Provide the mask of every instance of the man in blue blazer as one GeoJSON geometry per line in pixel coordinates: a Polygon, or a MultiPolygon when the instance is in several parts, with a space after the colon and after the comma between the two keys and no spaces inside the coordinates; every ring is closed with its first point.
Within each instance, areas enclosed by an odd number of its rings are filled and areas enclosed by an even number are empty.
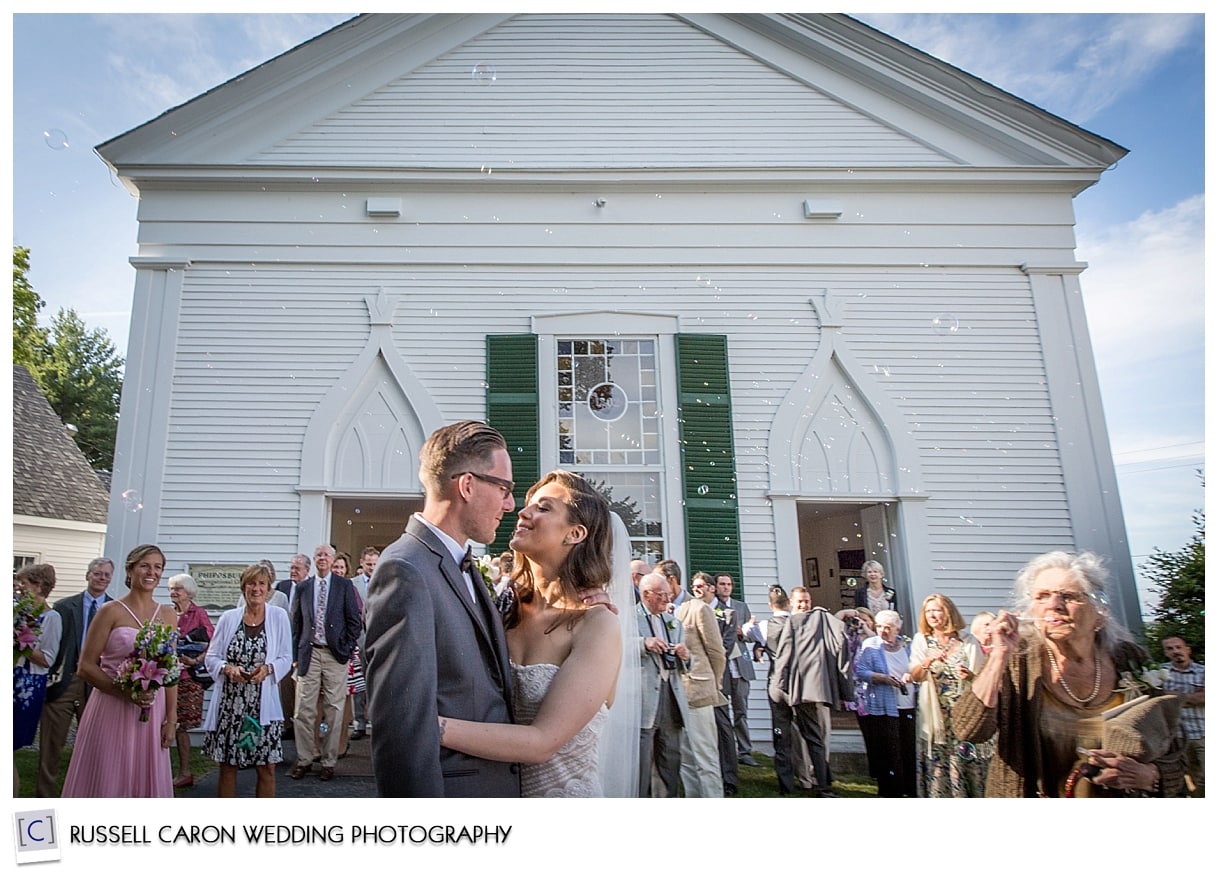
{"type": "Polygon", "coordinates": [[[294,779],[300,779],[310,771],[313,759],[317,754],[315,734],[319,700],[322,701],[325,722],[329,728],[324,736],[320,751],[321,781],[331,780],[335,773],[347,687],[348,663],[357,642],[361,626],[360,611],[353,584],[346,578],[330,572],[336,551],[324,543],[314,550],[315,574],[298,585],[290,609],[292,635],[295,651],[297,682],[296,715],[294,725],[297,759],[289,775],[294,779]]]}

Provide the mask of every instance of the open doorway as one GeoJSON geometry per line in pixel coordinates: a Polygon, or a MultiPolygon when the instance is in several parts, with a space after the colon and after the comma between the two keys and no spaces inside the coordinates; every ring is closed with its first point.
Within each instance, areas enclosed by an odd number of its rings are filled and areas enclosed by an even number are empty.
{"type": "Polygon", "coordinates": [[[835,612],[853,605],[855,592],[862,581],[860,573],[863,562],[874,559],[883,564],[889,584],[897,589],[899,598],[909,588],[902,577],[895,550],[896,504],[883,502],[800,502],[796,505],[803,576],[800,582],[811,594],[813,603],[835,612]]]}
{"type": "MultiPolygon", "coordinates": [[[[357,565],[362,550],[370,545],[382,550],[401,536],[412,513],[422,509],[423,497],[402,498],[335,498],[331,500],[330,541],[337,551],[349,554],[357,565]]],[[[353,565],[351,572],[358,572],[353,565]]]]}

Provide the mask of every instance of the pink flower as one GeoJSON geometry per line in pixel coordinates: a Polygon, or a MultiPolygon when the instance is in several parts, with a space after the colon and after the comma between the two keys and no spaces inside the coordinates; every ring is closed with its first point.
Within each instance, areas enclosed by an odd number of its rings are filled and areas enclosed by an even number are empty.
{"type": "Polygon", "coordinates": [[[32,650],[38,641],[39,635],[31,625],[25,625],[17,632],[16,643],[17,647],[22,650],[28,649],[32,650]]]}
{"type": "Polygon", "coordinates": [[[132,675],[133,682],[141,686],[146,690],[159,686],[168,673],[168,670],[162,667],[154,660],[140,659],[138,667],[132,675]]]}

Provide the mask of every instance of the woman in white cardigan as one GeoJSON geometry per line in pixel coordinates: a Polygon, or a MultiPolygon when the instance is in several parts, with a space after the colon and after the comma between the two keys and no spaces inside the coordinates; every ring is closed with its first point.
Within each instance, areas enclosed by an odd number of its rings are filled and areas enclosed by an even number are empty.
{"type": "Polygon", "coordinates": [[[244,604],[224,613],[218,621],[205,658],[207,671],[216,681],[203,727],[208,732],[203,751],[220,764],[217,796],[235,797],[237,769],[254,766],[257,776],[255,797],[275,796],[275,765],[282,761],[282,734],[284,718],[278,684],[290,672],[292,661],[291,629],[287,613],[283,609],[266,607],[272,580],[265,566],[252,565],[243,570],[240,581],[244,604]]]}

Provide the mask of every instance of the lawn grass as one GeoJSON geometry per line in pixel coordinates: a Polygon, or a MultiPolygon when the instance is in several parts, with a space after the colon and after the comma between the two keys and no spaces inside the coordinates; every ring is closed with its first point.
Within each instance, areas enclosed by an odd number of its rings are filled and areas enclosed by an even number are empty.
{"type": "MultiPolygon", "coordinates": [[[[20,780],[18,796],[25,798],[34,798],[38,772],[38,751],[35,746],[15,750],[13,754],[14,765],[20,780]]],[[[218,765],[212,760],[204,756],[201,751],[203,735],[192,735],[191,762],[193,776],[197,781],[218,765]]],[[[64,758],[61,765],[58,787],[61,791],[73,748],[70,746],[65,749],[64,758]]],[[[177,752],[175,747],[170,752],[173,769],[176,778],[177,752]]],[[[175,796],[187,796],[187,789],[175,790],[175,796]]]]}
{"type": "MultiPolygon", "coordinates": [[[[780,797],[772,758],[755,751],[752,756],[760,765],[759,767],[739,766],[738,779],[738,797],[753,798],[780,797]]],[[[842,774],[832,782],[832,790],[843,798],[877,797],[878,793],[875,781],[864,775],[842,774]]],[[[808,798],[813,794],[797,789],[787,798],[808,798]]]]}

